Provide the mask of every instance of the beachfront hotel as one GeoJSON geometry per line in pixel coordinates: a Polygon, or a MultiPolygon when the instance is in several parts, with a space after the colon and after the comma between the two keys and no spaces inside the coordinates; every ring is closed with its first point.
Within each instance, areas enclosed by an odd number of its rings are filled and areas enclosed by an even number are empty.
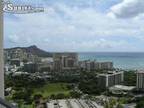
{"type": "Polygon", "coordinates": [[[115,67],[113,67],[113,62],[99,62],[95,60],[86,60],[82,61],[79,61],[79,67],[84,70],[90,71],[97,70],[111,70],[115,67]]]}

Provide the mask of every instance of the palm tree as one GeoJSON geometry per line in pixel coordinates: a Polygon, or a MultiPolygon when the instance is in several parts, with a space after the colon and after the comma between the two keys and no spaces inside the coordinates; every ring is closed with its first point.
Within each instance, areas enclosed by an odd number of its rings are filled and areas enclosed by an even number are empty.
{"type": "Polygon", "coordinates": [[[116,104],[117,103],[115,99],[111,98],[113,99],[106,100],[105,103],[104,108],[113,108],[116,104]]]}
{"type": "Polygon", "coordinates": [[[116,108],[124,108],[123,105],[122,105],[119,103],[116,108]]]}

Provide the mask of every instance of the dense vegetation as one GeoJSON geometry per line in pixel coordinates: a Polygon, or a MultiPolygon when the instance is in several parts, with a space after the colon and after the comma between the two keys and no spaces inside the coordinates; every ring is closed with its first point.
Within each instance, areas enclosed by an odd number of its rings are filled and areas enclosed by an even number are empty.
{"type": "MultiPolygon", "coordinates": [[[[5,87],[7,88],[11,87],[12,89],[11,93],[10,94],[12,95],[8,96],[13,100],[16,101],[21,100],[26,102],[27,103],[31,103],[32,101],[33,88],[37,88],[43,86],[45,83],[45,81],[41,79],[35,78],[37,79],[33,79],[27,75],[15,76],[11,75],[7,75],[6,77],[5,75],[5,87]]],[[[8,94],[7,92],[6,94],[8,94]]]]}
{"type": "Polygon", "coordinates": [[[128,86],[135,86],[136,84],[136,75],[135,71],[125,71],[124,74],[124,84],[128,86]]]}
{"type": "MultiPolygon", "coordinates": [[[[7,96],[9,100],[13,100],[18,103],[23,103],[31,105],[33,103],[39,98],[39,99],[43,98],[48,100],[49,99],[54,99],[73,98],[78,98],[83,94],[81,93],[92,95],[99,95],[105,91],[104,89],[100,89],[100,88],[98,84],[97,72],[93,71],[94,72],[88,72],[82,71],[79,76],[71,75],[65,75],[63,74],[62,76],[58,75],[53,75],[53,77],[52,79],[48,81],[35,77],[33,77],[29,75],[23,75],[13,76],[12,74],[8,75],[5,76],[5,88],[7,88],[12,87],[12,91],[9,96],[8,94],[7,96]]],[[[133,71],[125,71],[124,76],[124,84],[128,85],[129,86],[135,86],[136,82],[136,73],[133,71]]],[[[141,108],[142,104],[144,101],[142,100],[137,103],[137,107],[135,108],[141,108]]],[[[121,104],[116,107],[118,108],[122,108],[121,104]]]]}
{"type": "Polygon", "coordinates": [[[137,100],[139,101],[135,102],[138,104],[136,104],[136,108],[144,108],[144,97],[141,98],[137,100]]]}
{"type": "Polygon", "coordinates": [[[105,90],[102,90],[99,88],[97,75],[96,72],[81,72],[79,86],[79,88],[83,93],[91,95],[98,95],[105,90]]]}
{"type": "Polygon", "coordinates": [[[6,99],[10,100],[9,101],[13,100],[13,101],[18,103],[20,105],[27,104],[31,106],[33,102],[35,103],[37,101],[35,97],[41,97],[38,99],[57,99],[70,98],[70,97],[74,98],[78,98],[82,95],[80,93],[74,90],[74,85],[70,83],[60,83],[54,82],[56,83],[51,83],[45,80],[43,80],[39,78],[32,77],[28,75],[22,75],[14,76],[11,74],[5,76],[5,82],[6,88],[13,88],[11,89],[13,90],[8,93],[6,93],[6,99]]]}

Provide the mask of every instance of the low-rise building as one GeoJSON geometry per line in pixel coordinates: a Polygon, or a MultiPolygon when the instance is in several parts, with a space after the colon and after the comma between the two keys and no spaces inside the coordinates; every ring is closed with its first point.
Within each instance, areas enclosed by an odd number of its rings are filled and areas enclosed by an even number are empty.
{"type": "Polygon", "coordinates": [[[14,76],[27,75],[29,75],[29,73],[27,72],[14,72],[13,75],[14,76]]]}
{"type": "Polygon", "coordinates": [[[110,86],[109,90],[111,93],[116,94],[126,94],[132,91],[135,87],[136,86],[129,86],[119,85],[115,85],[111,87],[110,86]]]}

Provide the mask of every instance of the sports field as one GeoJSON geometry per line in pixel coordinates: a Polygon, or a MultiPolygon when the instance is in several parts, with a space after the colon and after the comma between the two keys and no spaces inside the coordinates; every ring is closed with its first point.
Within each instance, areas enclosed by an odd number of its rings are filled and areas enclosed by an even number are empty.
{"type": "Polygon", "coordinates": [[[40,88],[38,88],[34,89],[34,95],[36,94],[40,94],[44,97],[47,97],[52,95],[52,94],[56,95],[57,94],[62,93],[66,95],[68,95],[70,91],[69,89],[68,91],[67,84],[65,83],[47,83],[47,84],[40,88]]]}

